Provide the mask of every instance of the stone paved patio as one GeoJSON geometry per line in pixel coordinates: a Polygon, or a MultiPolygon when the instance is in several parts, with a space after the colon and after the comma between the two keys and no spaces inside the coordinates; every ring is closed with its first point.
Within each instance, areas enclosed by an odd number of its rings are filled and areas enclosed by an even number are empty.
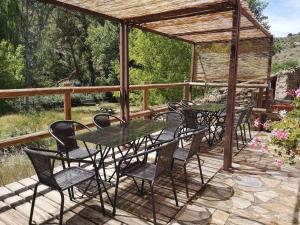
{"type": "Polygon", "coordinates": [[[258,225],[266,224],[273,225],[293,225],[300,224],[300,216],[299,212],[300,204],[300,177],[299,162],[293,166],[284,165],[280,170],[273,165],[274,159],[270,153],[263,153],[259,150],[253,149],[248,146],[234,157],[234,170],[230,173],[221,171],[207,184],[206,188],[178,213],[175,219],[169,224],[197,224],[258,225]]]}

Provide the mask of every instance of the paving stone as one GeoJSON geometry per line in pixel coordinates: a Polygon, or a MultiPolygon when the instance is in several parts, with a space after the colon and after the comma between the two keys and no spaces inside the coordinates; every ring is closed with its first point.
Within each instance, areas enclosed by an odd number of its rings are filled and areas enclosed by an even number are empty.
{"type": "Polygon", "coordinates": [[[257,188],[263,187],[263,182],[258,178],[250,176],[237,176],[236,183],[239,185],[248,187],[257,188]]]}
{"type": "Polygon", "coordinates": [[[12,182],[14,183],[11,183],[4,186],[13,192],[17,193],[17,194],[23,191],[28,189],[27,187],[17,182],[12,182]]]}
{"type": "Polygon", "coordinates": [[[254,193],[254,196],[261,200],[261,201],[266,202],[267,202],[272,199],[278,197],[278,193],[277,193],[273,191],[264,191],[262,192],[258,192],[254,193]]]}
{"type": "Polygon", "coordinates": [[[249,219],[240,217],[234,215],[230,215],[230,216],[227,221],[226,224],[227,225],[265,225],[262,223],[258,222],[254,220],[249,219]]]}
{"type": "Polygon", "coordinates": [[[241,209],[244,209],[248,208],[251,204],[251,202],[245,199],[237,197],[232,197],[231,200],[233,203],[233,207],[241,209]]]}
{"type": "Polygon", "coordinates": [[[3,186],[1,187],[0,188],[0,200],[2,200],[6,198],[14,195],[14,193],[5,187],[3,186]]]}
{"type": "Polygon", "coordinates": [[[213,214],[212,216],[211,223],[211,224],[220,225],[224,225],[226,222],[230,214],[226,212],[220,210],[216,210],[213,214]]]}

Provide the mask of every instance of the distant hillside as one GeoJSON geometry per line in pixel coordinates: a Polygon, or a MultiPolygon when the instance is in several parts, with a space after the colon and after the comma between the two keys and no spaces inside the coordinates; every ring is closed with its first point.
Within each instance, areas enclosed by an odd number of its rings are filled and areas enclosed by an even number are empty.
{"type": "Polygon", "coordinates": [[[276,47],[278,51],[273,58],[273,63],[277,63],[279,64],[284,63],[287,61],[291,61],[291,60],[300,62],[300,33],[298,34],[290,35],[286,37],[282,38],[276,38],[275,41],[276,47]]]}

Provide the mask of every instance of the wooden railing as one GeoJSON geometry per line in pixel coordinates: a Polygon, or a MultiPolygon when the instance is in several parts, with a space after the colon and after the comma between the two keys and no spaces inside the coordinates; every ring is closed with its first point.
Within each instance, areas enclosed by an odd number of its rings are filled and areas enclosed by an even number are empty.
{"type": "MultiPolygon", "coordinates": [[[[18,89],[0,90],[0,99],[4,99],[22,97],[42,96],[51,95],[64,95],[64,119],[68,120],[72,119],[72,112],[71,100],[72,94],[84,93],[87,94],[95,93],[116,92],[120,91],[120,86],[108,86],[86,87],[72,87],[67,84],[63,87],[49,88],[38,88],[18,89]]],[[[205,83],[185,82],[180,83],[156,84],[132,85],[129,87],[130,91],[143,91],[143,98],[142,111],[129,114],[131,119],[142,117],[147,118],[153,113],[163,112],[167,110],[167,107],[163,107],[155,108],[150,110],[148,106],[148,102],[149,92],[150,89],[160,89],[179,88],[183,88],[183,99],[191,99],[191,86],[227,87],[227,84],[213,83],[205,83]]],[[[8,138],[0,140],[0,148],[3,148],[20,144],[24,144],[46,138],[50,136],[47,130],[33,133],[15,137],[8,138]]],[[[265,84],[238,84],[237,87],[252,88],[258,88],[260,94],[268,86],[265,84]]],[[[85,124],[90,127],[94,125],[91,123],[85,124]]]]}
{"type": "MultiPolygon", "coordinates": [[[[87,94],[95,93],[116,92],[120,91],[120,86],[108,86],[86,87],[72,87],[67,84],[63,87],[47,88],[38,88],[18,89],[0,90],[0,99],[16,98],[21,97],[43,96],[52,95],[64,95],[64,119],[68,120],[72,119],[72,111],[71,100],[72,94],[84,93],[87,94]]],[[[189,94],[189,87],[190,87],[188,82],[184,82],[180,83],[156,84],[132,85],[129,87],[130,91],[143,91],[143,106],[142,111],[129,114],[131,119],[142,117],[149,118],[152,113],[157,113],[162,112],[167,110],[167,107],[163,107],[155,108],[150,110],[148,106],[148,98],[150,89],[160,89],[179,88],[183,88],[183,98],[188,98],[189,94]]],[[[0,148],[3,148],[16,145],[29,143],[30,142],[37,141],[41,139],[49,137],[50,135],[48,131],[41,131],[14,137],[8,138],[0,140],[0,148]]],[[[90,127],[94,125],[91,123],[85,124],[90,127]]]]}

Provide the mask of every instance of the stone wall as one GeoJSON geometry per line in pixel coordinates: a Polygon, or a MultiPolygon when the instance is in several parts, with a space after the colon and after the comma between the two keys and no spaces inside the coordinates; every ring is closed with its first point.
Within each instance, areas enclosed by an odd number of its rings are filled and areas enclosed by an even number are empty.
{"type": "Polygon", "coordinates": [[[283,100],[288,100],[290,97],[287,95],[287,91],[291,89],[295,89],[299,87],[300,85],[300,67],[294,69],[278,72],[280,73],[275,74],[275,77],[277,77],[275,92],[275,97],[274,99],[278,101],[283,100]]]}

